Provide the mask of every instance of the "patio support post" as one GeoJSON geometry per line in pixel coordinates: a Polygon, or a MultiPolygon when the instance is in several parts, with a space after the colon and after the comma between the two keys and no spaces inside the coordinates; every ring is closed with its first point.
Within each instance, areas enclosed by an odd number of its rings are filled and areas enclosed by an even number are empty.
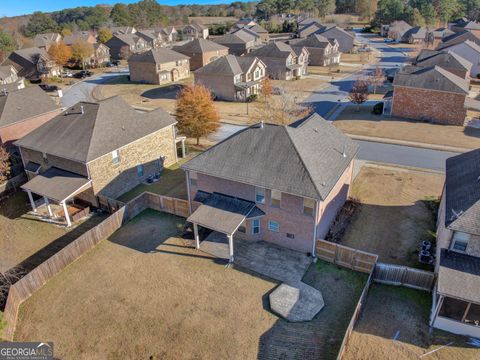
{"type": "Polygon", "coordinates": [[[227,234],[228,241],[229,245],[229,262],[232,263],[233,263],[234,259],[233,250],[233,235],[231,234],[227,234]]]}
{"type": "Polygon", "coordinates": [[[50,205],[49,201],[47,197],[44,197],[44,199],[48,212],[49,216],[52,217],[53,217],[53,213],[51,208],[50,205]]]}
{"type": "Polygon", "coordinates": [[[66,222],[67,220],[67,227],[70,227],[72,225],[71,222],[68,212],[66,204],[66,201],[64,201],[61,203],[64,211],[66,222]]]}
{"type": "Polygon", "coordinates": [[[434,326],[433,325],[439,313],[441,307],[442,307],[444,299],[444,296],[440,295],[437,305],[437,309],[436,307],[434,315],[432,318],[431,323],[430,321],[430,326],[434,326]]]}
{"type": "Polygon", "coordinates": [[[37,207],[36,209],[35,203],[33,199],[32,194],[30,190],[27,190],[28,195],[31,205],[33,211],[36,212],[37,212],[37,207]]]}
{"type": "Polygon", "coordinates": [[[198,230],[198,225],[195,223],[193,223],[194,231],[194,236],[197,250],[198,249],[200,248],[200,244],[198,230]]]}
{"type": "Polygon", "coordinates": [[[185,158],[186,154],[185,141],[184,139],[181,140],[182,152],[182,158],[185,158]]]}

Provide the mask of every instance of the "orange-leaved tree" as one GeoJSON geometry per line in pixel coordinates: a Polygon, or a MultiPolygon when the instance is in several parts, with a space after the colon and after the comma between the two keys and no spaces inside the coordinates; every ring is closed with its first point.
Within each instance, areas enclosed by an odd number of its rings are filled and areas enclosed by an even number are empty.
{"type": "Polygon", "coordinates": [[[72,57],[72,51],[71,47],[68,46],[62,42],[58,42],[60,43],[55,43],[51,45],[48,51],[48,53],[52,58],[58,65],[65,65],[72,57]]]}
{"type": "Polygon", "coordinates": [[[349,98],[353,103],[357,104],[356,111],[359,111],[360,107],[360,105],[367,101],[369,95],[368,82],[364,80],[360,79],[353,84],[352,88],[349,93],[349,98]]]}
{"type": "Polygon", "coordinates": [[[220,116],[214,104],[211,92],[203,85],[185,86],[180,92],[176,101],[176,111],[175,115],[178,122],[177,125],[179,132],[188,137],[195,138],[198,146],[200,143],[200,137],[206,136],[216,131],[219,127],[220,116]]]}
{"type": "Polygon", "coordinates": [[[94,53],[94,49],[92,45],[86,41],[82,40],[76,40],[72,45],[72,58],[78,62],[81,63],[83,69],[85,69],[85,65],[93,54],[94,53]]]}
{"type": "Polygon", "coordinates": [[[11,165],[10,160],[10,156],[6,149],[4,145],[0,144],[0,182],[7,180],[10,174],[10,169],[11,165]]]}

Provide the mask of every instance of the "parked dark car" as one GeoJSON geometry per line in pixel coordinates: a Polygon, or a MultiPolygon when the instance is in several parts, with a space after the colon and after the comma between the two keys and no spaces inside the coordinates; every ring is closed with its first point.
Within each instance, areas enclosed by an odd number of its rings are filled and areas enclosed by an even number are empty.
{"type": "Polygon", "coordinates": [[[76,78],[82,79],[88,77],[92,76],[94,74],[90,71],[86,70],[82,70],[72,75],[76,78]]]}
{"type": "Polygon", "coordinates": [[[47,92],[54,92],[59,90],[58,86],[55,85],[41,84],[39,85],[41,89],[47,92]]]}

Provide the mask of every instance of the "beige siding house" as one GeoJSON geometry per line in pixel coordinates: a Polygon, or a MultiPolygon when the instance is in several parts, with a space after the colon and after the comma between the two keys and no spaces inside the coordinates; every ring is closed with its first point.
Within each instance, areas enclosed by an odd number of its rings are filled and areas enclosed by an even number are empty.
{"type": "Polygon", "coordinates": [[[340,63],[341,52],[339,50],[339,43],[334,39],[328,39],[321,35],[314,34],[304,39],[295,39],[290,41],[289,43],[293,48],[304,47],[309,51],[309,65],[318,66],[327,66],[340,63]]]}
{"type": "Polygon", "coordinates": [[[181,34],[182,32],[182,39],[185,40],[191,40],[199,38],[207,39],[209,36],[209,31],[208,27],[204,26],[204,25],[197,22],[193,22],[190,24],[183,27],[181,34]]]}
{"type": "Polygon", "coordinates": [[[157,48],[141,53],[132,55],[128,60],[131,81],[141,82],[155,84],[164,84],[184,79],[190,77],[190,72],[189,57],[187,56],[167,48],[157,48]]]}
{"type": "Polygon", "coordinates": [[[208,40],[202,39],[195,39],[183,45],[179,46],[174,46],[173,50],[189,57],[190,66],[190,70],[195,70],[202,67],[219,58],[220,57],[228,55],[229,49],[224,46],[208,40]]]}

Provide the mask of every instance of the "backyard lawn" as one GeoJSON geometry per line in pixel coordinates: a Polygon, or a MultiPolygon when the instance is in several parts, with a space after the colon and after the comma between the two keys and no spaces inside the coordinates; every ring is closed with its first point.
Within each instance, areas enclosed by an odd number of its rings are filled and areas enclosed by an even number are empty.
{"type": "Polygon", "coordinates": [[[480,129],[466,128],[459,126],[451,126],[428,123],[385,116],[372,114],[373,106],[361,106],[358,112],[355,106],[346,106],[333,123],[336,127],[349,134],[382,138],[404,141],[416,142],[425,144],[442,145],[461,148],[471,149],[480,147],[480,129]]]}
{"type": "Polygon", "coordinates": [[[465,342],[469,339],[434,329],[430,335],[428,323],[431,304],[431,294],[418,290],[377,284],[373,284],[370,290],[360,318],[355,327],[347,344],[344,360],[382,360],[387,359],[404,360],[419,359],[421,355],[437,350],[421,358],[427,360],[473,360],[479,358],[480,349],[471,347],[465,342]],[[451,342],[454,342],[447,347],[439,348],[451,342]],[[396,335],[397,341],[392,340],[396,335]]]}
{"type": "Polygon", "coordinates": [[[422,240],[433,240],[431,233],[435,231],[437,201],[441,194],[444,182],[444,175],[434,173],[379,166],[364,166],[356,178],[351,189],[351,196],[360,202],[360,206],[354,215],[343,236],[339,243],[347,246],[379,255],[379,261],[416,267],[421,267],[417,260],[419,248],[422,240]]]}

